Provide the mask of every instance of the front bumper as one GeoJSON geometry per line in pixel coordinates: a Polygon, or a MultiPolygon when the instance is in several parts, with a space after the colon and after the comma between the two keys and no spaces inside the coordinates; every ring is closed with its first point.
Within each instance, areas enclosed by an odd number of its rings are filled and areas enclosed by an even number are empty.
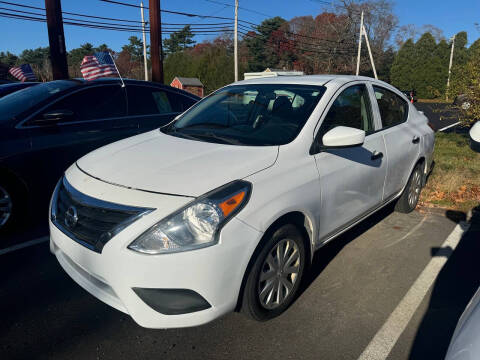
{"type": "MultiPolygon", "coordinates": [[[[50,249],[66,272],[83,288],[107,304],[129,315],[141,326],[151,328],[174,328],[200,325],[213,320],[235,309],[244,275],[249,261],[262,235],[261,233],[236,218],[232,218],[222,229],[218,245],[191,251],[170,254],[152,255],[141,254],[126,248],[136,237],[163,217],[162,211],[153,211],[119,233],[106,244],[101,253],[96,253],[71,239],[50,222],[50,249]],[[183,289],[190,290],[200,295],[211,306],[206,309],[183,314],[167,315],[155,310],[140,298],[135,291],[136,288],[147,289],[183,289]]],[[[114,186],[90,178],[88,182],[97,181],[99,187],[109,186],[109,191],[95,190],[88,195],[92,196],[116,193],[114,186]]],[[[127,203],[133,205],[131,193],[138,191],[127,189],[120,189],[115,199],[118,204],[122,202],[122,193],[130,195],[127,203]]],[[[79,185],[84,181],[67,174],[68,181],[81,192],[79,185]]],[[[158,203],[164,195],[159,195],[155,201],[155,195],[149,194],[151,201],[150,207],[160,208],[158,203]]],[[[139,201],[138,205],[145,205],[145,201],[139,201]]],[[[111,202],[112,197],[102,199],[111,202]]]]}

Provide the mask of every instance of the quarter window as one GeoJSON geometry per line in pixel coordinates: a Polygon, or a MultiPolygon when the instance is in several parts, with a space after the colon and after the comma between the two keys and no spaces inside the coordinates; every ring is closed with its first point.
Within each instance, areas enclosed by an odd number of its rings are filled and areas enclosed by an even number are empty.
{"type": "Polygon", "coordinates": [[[129,115],[150,115],[163,114],[175,112],[168,96],[166,91],[157,88],[142,86],[127,86],[129,115]]]}
{"type": "Polygon", "coordinates": [[[374,131],[373,119],[372,114],[368,91],[364,84],[352,86],[344,90],[335,100],[323,121],[317,138],[321,139],[325,133],[338,126],[343,126],[355,128],[363,130],[368,134],[374,131]]]}
{"type": "Polygon", "coordinates": [[[390,91],[380,87],[374,86],[375,97],[378,105],[381,117],[382,123],[382,127],[385,128],[391,127],[402,123],[406,121],[408,117],[408,103],[399,96],[390,91]]]}

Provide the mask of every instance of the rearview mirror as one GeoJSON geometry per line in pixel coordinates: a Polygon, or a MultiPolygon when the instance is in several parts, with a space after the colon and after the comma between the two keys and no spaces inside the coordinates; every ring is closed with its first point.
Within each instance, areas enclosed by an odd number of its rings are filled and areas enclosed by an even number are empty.
{"type": "Polygon", "coordinates": [[[471,128],[469,132],[470,138],[470,146],[474,151],[479,152],[480,152],[480,121],[476,122],[471,128]]]}
{"type": "Polygon", "coordinates": [[[364,142],[365,136],[365,132],[366,131],[350,127],[338,126],[328,131],[323,137],[322,140],[324,147],[346,147],[362,145],[364,142]]]}
{"type": "Polygon", "coordinates": [[[74,114],[74,112],[70,110],[66,109],[63,109],[59,110],[55,110],[47,112],[42,114],[42,118],[36,121],[47,122],[58,122],[71,120],[74,114]]]}

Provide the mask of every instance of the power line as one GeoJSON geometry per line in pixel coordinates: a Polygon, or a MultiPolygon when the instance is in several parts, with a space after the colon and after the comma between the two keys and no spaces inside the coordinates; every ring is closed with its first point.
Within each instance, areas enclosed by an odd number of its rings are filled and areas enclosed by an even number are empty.
{"type": "MultiPolygon", "coordinates": [[[[272,29],[274,30],[272,31],[281,31],[285,33],[290,35],[313,40],[319,41],[323,41],[338,44],[349,44],[354,45],[354,43],[352,42],[339,41],[328,39],[316,37],[300,34],[286,30],[281,29],[277,27],[265,25],[260,25],[272,29]]],[[[244,30],[245,31],[253,31],[257,30],[252,27],[248,27],[244,25],[240,24],[239,24],[244,30]]]]}
{"type": "MultiPolygon", "coordinates": [[[[244,10],[249,12],[257,14],[262,16],[273,17],[272,15],[266,14],[255,10],[242,7],[239,6],[238,9],[244,10]]],[[[214,0],[204,0],[204,1],[216,4],[225,6],[226,7],[235,7],[235,5],[230,4],[214,0]]]]}
{"type": "MultiPolygon", "coordinates": [[[[62,11],[63,14],[75,16],[79,17],[92,18],[104,20],[124,22],[139,24],[141,25],[142,23],[141,21],[126,19],[117,18],[103,17],[86,14],[77,13],[62,11]]],[[[220,22],[216,23],[204,23],[200,24],[182,23],[161,23],[167,25],[181,25],[185,26],[189,25],[194,26],[209,26],[226,25],[231,23],[229,22],[220,22]]],[[[41,7],[32,6],[24,4],[15,3],[4,1],[0,1],[0,3],[8,5],[22,8],[26,8],[45,11],[45,9],[41,7]]],[[[5,10],[20,12],[24,11],[14,9],[3,8],[1,9],[5,10]]],[[[39,13],[23,12],[26,13],[40,15],[39,13]]]]}
{"type": "MultiPolygon", "coordinates": [[[[166,13],[185,16],[190,17],[210,18],[228,20],[234,21],[234,18],[227,17],[223,17],[208,15],[204,15],[184,12],[162,9],[159,11],[166,13]]],[[[99,1],[125,6],[136,8],[140,8],[140,6],[138,5],[123,2],[112,0],[99,0],[99,1]]],[[[246,21],[244,21],[243,22],[252,24],[254,24],[246,21]]],[[[143,8],[148,9],[148,6],[143,8]]]]}
{"type": "MultiPolygon", "coordinates": [[[[294,47],[298,50],[309,52],[313,52],[319,54],[327,54],[332,55],[330,54],[334,53],[342,55],[352,55],[355,50],[352,48],[351,50],[338,48],[331,50],[315,48],[316,49],[301,47],[296,44],[311,46],[321,46],[317,44],[308,44],[300,42],[296,42],[293,46],[294,47]]],[[[239,31],[240,34],[244,36],[253,38],[257,37],[255,35],[251,35],[247,33],[241,32],[239,31]]],[[[277,40],[278,42],[287,43],[294,40],[290,40],[286,39],[286,40],[279,39],[277,40]]],[[[262,36],[264,35],[257,34],[257,36],[262,36]]]]}
{"type": "MultiPolygon", "coordinates": [[[[96,29],[134,32],[139,33],[143,31],[139,28],[131,27],[123,27],[115,25],[99,25],[86,23],[82,22],[72,21],[64,21],[64,24],[68,25],[77,26],[96,29]]],[[[46,18],[42,17],[37,17],[0,12],[0,17],[17,19],[24,20],[42,22],[46,22],[46,18]]],[[[228,33],[233,31],[233,29],[223,28],[224,29],[212,30],[192,30],[192,33],[196,35],[211,35],[215,33],[228,33]]],[[[165,33],[173,33],[179,30],[165,30],[165,33]]]]}
{"type": "MultiPolygon", "coordinates": [[[[129,25],[114,23],[108,23],[96,21],[74,19],[76,18],[63,17],[64,20],[69,20],[77,22],[93,24],[105,26],[113,26],[126,29],[133,30],[141,30],[141,26],[129,25]]],[[[224,25],[227,24],[231,27],[232,25],[228,23],[217,23],[222,25],[198,24],[194,24],[191,30],[194,31],[204,31],[211,32],[211,30],[222,30],[228,28],[224,25]],[[206,26],[210,27],[207,29],[203,28],[206,26]]],[[[2,7],[0,7],[0,10],[5,10],[11,12],[38,16],[45,17],[45,14],[34,12],[22,10],[13,9],[2,7]]],[[[166,25],[165,30],[179,31],[184,29],[177,27],[172,27],[172,24],[164,23],[166,25]]],[[[179,25],[192,26],[189,24],[175,24],[173,25],[179,25]]],[[[8,13],[2,13],[5,15],[8,13]]],[[[16,14],[10,14],[13,15],[18,15],[16,14]]]]}

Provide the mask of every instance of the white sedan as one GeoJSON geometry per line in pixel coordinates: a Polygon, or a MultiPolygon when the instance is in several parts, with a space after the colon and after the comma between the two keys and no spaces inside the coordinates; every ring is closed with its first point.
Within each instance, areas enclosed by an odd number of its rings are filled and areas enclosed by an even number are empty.
{"type": "Polygon", "coordinates": [[[168,328],[201,325],[234,310],[240,310],[257,320],[266,320],[281,314],[294,300],[301,282],[315,251],[340,234],[391,202],[396,202],[396,210],[409,213],[416,207],[420,192],[432,163],[434,135],[425,116],[417,111],[401,92],[386,83],[369,78],[346,76],[305,76],[253,79],[226,86],[201,101],[163,128],[114,143],[90,153],[71,166],[60,181],[52,198],[50,218],[50,247],[63,268],[75,281],[100,300],[129,315],[141,326],[152,328],[168,328]]]}

